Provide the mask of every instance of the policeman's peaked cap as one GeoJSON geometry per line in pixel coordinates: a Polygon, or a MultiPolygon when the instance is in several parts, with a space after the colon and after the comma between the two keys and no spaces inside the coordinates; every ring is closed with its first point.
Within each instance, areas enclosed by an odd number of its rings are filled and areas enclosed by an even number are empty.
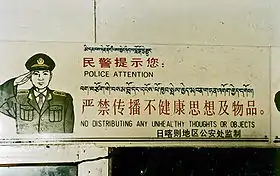
{"type": "Polygon", "coordinates": [[[31,71],[38,70],[48,70],[52,71],[55,67],[55,62],[47,55],[43,53],[38,53],[29,58],[25,64],[26,68],[31,71]]]}

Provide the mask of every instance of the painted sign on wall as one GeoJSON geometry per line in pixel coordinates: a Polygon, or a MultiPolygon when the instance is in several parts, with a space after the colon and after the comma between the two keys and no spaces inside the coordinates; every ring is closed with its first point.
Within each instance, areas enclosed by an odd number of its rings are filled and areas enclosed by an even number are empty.
{"type": "Polygon", "coordinates": [[[265,47],[252,47],[192,46],[176,45],[172,46],[156,45],[145,46],[139,45],[116,44],[112,45],[98,44],[64,43],[5,43],[0,48],[4,59],[0,69],[1,81],[0,91],[1,95],[1,135],[6,140],[23,139],[54,139],[75,141],[140,142],[188,141],[193,142],[213,141],[252,142],[269,142],[271,134],[271,127],[270,107],[274,105],[270,95],[270,49],[265,47]]]}

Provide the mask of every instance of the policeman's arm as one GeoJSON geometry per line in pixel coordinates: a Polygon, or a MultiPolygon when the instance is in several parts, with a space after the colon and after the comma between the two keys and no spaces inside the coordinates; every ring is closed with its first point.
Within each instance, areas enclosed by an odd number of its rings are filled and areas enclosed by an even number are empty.
{"type": "Polygon", "coordinates": [[[0,85],[0,108],[9,100],[17,95],[17,89],[18,85],[21,85],[25,83],[29,80],[30,80],[31,74],[31,72],[29,72],[14,78],[13,78],[5,82],[4,84],[0,85]]]}
{"type": "Polygon", "coordinates": [[[15,98],[17,91],[17,86],[14,86],[14,82],[16,78],[14,78],[5,82],[4,84],[0,85],[0,112],[4,114],[13,118],[15,118],[16,114],[15,113],[15,98]]]}
{"type": "Polygon", "coordinates": [[[280,91],[278,91],[275,95],[274,101],[276,106],[277,110],[280,111],[280,91]]]}
{"type": "Polygon", "coordinates": [[[70,94],[68,94],[66,100],[66,108],[64,125],[65,133],[73,133],[74,123],[74,113],[73,100],[70,94]]]}

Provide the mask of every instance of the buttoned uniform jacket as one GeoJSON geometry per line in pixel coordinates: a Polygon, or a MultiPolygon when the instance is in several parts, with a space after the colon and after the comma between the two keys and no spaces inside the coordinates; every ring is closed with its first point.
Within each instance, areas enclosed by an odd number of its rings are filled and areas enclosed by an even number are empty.
{"type": "Polygon", "coordinates": [[[0,112],[16,120],[16,126],[18,134],[43,133],[73,133],[74,123],[74,119],[73,100],[70,94],[64,92],[47,89],[47,92],[44,103],[41,109],[39,107],[36,101],[36,98],[34,94],[34,88],[27,90],[17,90],[17,86],[14,86],[15,77],[0,85],[0,112]]]}

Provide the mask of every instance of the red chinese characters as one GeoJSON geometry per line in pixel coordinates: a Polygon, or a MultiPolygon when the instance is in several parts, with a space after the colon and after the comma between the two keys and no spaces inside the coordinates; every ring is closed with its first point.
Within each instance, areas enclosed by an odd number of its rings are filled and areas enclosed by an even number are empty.
{"type": "MultiPolygon", "coordinates": [[[[256,102],[253,100],[249,100],[244,102],[238,101],[229,101],[225,100],[221,101],[207,100],[201,101],[195,100],[191,100],[187,101],[182,99],[175,100],[161,99],[158,100],[154,99],[122,99],[113,99],[111,100],[107,98],[95,100],[91,98],[83,99],[82,104],[82,114],[87,109],[91,108],[91,109],[95,108],[99,115],[103,116],[106,115],[128,115],[132,116],[139,115],[148,115],[171,116],[189,116],[196,117],[205,116],[214,118],[220,116],[234,116],[238,117],[245,116],[255,116],[258,114],[258,110],[256,106],[256,102]],[[245,103],[248,106],[244,106],[245,103]]],[[[264,111],[260,109],[261,115],[262,115],[264,111]]]]}
{"type": "Polygon", "coordinates": [[[106,57],[100,57],[96,58],[90,57],[84,57],[82,61],[82,66],[85,68],[96,67],[97,64],[98,66],[98,67],[103,69],[108,68],[113,68],[111,67],[120,68],[133,68],[135,69],[143,67],[152,68],[157,68],[161,65],[164,65],[164,63],[160,63],[159,59],[154,57],[150,57],[146,59],[145,58],[135,57],[130,58],[119,56],[118,56],[114,58],[106,57]]]}

